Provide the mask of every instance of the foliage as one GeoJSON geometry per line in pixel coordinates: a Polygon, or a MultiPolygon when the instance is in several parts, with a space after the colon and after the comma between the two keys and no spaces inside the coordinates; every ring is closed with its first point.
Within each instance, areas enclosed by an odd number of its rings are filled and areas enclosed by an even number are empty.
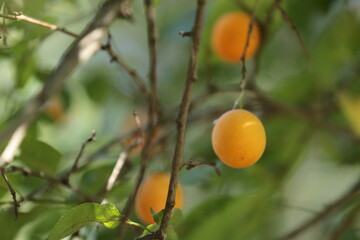
{"type": "MultiPolygon", "coordinates": [[[[203,239],[214,240],[271,239],[283,236],[324,211],[328,210],[321,219],[302,232],[298,239],[360,239],[359,224],[359,188],[349,192],[359,176],[360,132],[360,5],[358,0],[273,1],[269,0],[258,1],[255,16],[262,29],[263,38],[257,55],[246,62],[247,85],[243,107],[258,116],[265,128],[267,145],[264,154],[256,164],[246,169],[233,169],[223,164],[216,156],[211,147],[211,133],[214,121],[233,106],[239,95],[243,71],[242,63],[230,64],[222,61],[211,49],[211,31],[216,20],[226,12],[237,10],[252,13],[257,0],[207,0],[198,62],[197,77],[192,93],[184,146],[184,161],[196,160],[213,166],[200,165],[188,170],[184,166],[178,176],[184,190],[184,207],[182,211],[174,210],[167,239],[203,239]],[[285,20],[275,2],[277,1],[291,20],[285,20]],[[330,210],[326,208],[345,196],[349,197],[330,210]],[[220,178],[212,167],[222,172],[220,178]]],[[[137,77],[150,87],[146,10],[142,1],[132,1],[133,21],[118,19],[110,25],[109,35],[102,40],[103,48],[74,72],[54,97],[61,103],[64,117],[60,122],[45,113],[48,101],[28,127],[26,135],[13,161],[3,169],[20,203],[19,214],[15,222],[13,197],[5,180],[0,177],[0,240],[60,239],[80,230],[79,235],[87,239],[116,239],[120,221],[133,190],[146,153],[129,149],[129,138],[132,143],[146,140],[151,119],[148,115],[149,96],[142,91],[134,79],[137,77]],[[110,177],[121,154],[127,155],[119,174],[112,183],[110,177]],[[71,170],[82,146],[93,130],[96,130],[96,141],[85,144],[76,169],[71,170]],[[104,47],[109,43],[118,58],[111,57],[104,47]],[[87,224],[104,221],[108,228],[98,228],[98,224],[87,224]],[[108,203],[100,205],[105,198],[108,203]]],[[[75,39],[67,34],[24,21],[0,20],[0,134],[4,132],[20,114],[22,108],[36,96],[75,39]]],[[[194,0],[154,1],[158,41],[157,50],[157,88],[159,113],[156,128],[158,135],[151,141],[145,176],[162,171],[170,172],[176,141],[176,122],[188,66],[190,38],[179,36],[179,31],[189,32],[193,26],[196,5],[194,0]]],[[[0,13],[11,15],[15,12],[56,25],[79,35],[102,4],[102,1],[72,0],[59,1],[31,0],[4,1],[0,13]]],[[[154,213],[157,224],[145,227],[134,213],[130,214],[123,239],[132,239],[158,230],[163,212],[154,213]]],[[[0,142],[1,153],[9,142],[8,138],[0,142]]],[[[139,146],[147,148],[143,141],[139,146]]]]}

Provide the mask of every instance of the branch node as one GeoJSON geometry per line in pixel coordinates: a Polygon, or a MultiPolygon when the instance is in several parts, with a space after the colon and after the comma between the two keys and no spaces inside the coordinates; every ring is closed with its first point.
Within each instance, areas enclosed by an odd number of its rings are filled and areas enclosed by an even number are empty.
{"type": "Polygon", "coordinates": [[[19,212],[20,205],[18,201],[16,196],[16,192],[9,181],[4,171],[4,169],[1,169],[1,174],[3,178],[6,183],[9,190],[12,196],[13,200],[14,212],[15,216],[15,220],[17,220],[17,219],[19,212]]]}
{"type": "Polygon", "coordinates": [[[183,37],[192,37],[193,33],[192,31],[185,32],[183,31],[179,31],[179,35],[183,37]]]}
{"type": "Polygon", "coordinates": [[[211,163],[207,162],[197,161],[189,160],[189,161],[184,163],[183,166],[184,167],[186,167],[186,170],[190,170],[196,167],[201,166],[209,166],[213,168],[216,174],[220,177],[221,177],[221,173],[219,169],[216,165],[216,163],[211,163]]]}

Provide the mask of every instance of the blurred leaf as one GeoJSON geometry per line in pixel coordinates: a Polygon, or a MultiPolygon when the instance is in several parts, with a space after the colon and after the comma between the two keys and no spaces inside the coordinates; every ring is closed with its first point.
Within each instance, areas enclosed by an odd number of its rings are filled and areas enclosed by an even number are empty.
{"type": "Polygon", "coordinates": [[[186,216],[180,228],[181,233],[182,232],[189,232],[193,230],[194,226],[196,226],[203,221],[208,218],[220,211],[221,212],[226,206],[232,202],[233,198],[234,197],[226,196],[219,196],[215,198],[210,198],[203,201],[200,205],[195,208],[188,214],[186,216]]]}
{"type": "Polygon", "coordinates": [[[338,94],[339,104],[341,109],[343,113],[347,119],[351,128],[353,129],[354,133],[358,136],[360,136],[360,97],[353,97],[344,92],[338,94]]]}
{"type": "Polygon", "coordinates": [[[310,22],[312,21],[314,15],[319,13],[320,12],[326,12],[331,5],[335,0],[323,0],[309,1],[295,0],[293,1],[286,1],[284,2],[284,6],[288,14],[298,28],[303,29],[306,27],[310,26],[310,22]]]}
{"type": "Polygon", "coordinates": [[[356,229],[350,229],[348,230],[347,230],[341,234],[337,240],[358,240],[360,239],[358,234],[358,230],[356,229]]]}
{"type": "Polygon", "coordinates": [[[57,219],[64,213],[64,206],[44,205],[37,205],[30,211],[21,213],[21,219],[24,223],[22,227],[19,227],[15,239],[26,239],[31,240],[46,239],[50,231],[49,227],[56,223],[57,219]]]}
{"type": "Polygon", "coordinates": [[[205,217],[195,223],[186,235],[185,239],[189,240],[202,239],[214,240],[223,239],[234,240],[243,239],[247,239],[256,235],[265,237],[265,236],[269,238],[268,233],[268,229],[264,225],[270,215],[269,214],[272,209],[272,205],[268,198],[271,191],[262,189],[264,190],[255,194],[250,194],[242,195],[232,200],[224,207],[220,205],[214,207],[217,211],[210,215],[205,214],[210,210],[210,208],[204,209],[204,213],[205,217]],[[262,231],[259,231],[259,226],[263,226],[262,231]],[[216,209],[222,207],[222,209],[216,209]]]}
{"type": "Polygon", "coordinates": [[[311,133],[311,131],[306,120],[300,118],[290,117],[286,115],[281,116],[280,115],[267,118],[264,122],[264,126],[266,130],[267,140],[267,146],[261,160],[261,164],[270,170],[272,174],[273,174],[279,178],[286,175],[291,168],[291,166],[295,166],[299,155],[306,145],[304,142],[311,133]]]}
{"type": "Polygon", "coordinates": [[[18,158],[24,163],[28,166],[34,169],[42,171],[48,174],[55,174],[57,166],[61,158],[61,154],[55,149],[51,146],[43,142],[31,137],[26,137],[20,147],[21,152],[18,158]]]}
{"type": "Polygon", "coordinates": [[[16,77],[17,81],[17,86],[21,88],[27,83],[31,76],[33,76],[36,66],[36,60],[33,52],[29,52],[22,54],[18,60],[17,61],[16,77]]]}
{"type": "Polygon", "coordinates": [[[44,239],[47,237],[43,235],[49,233],[49,224],[57,222],[55,218],[60,216],[63,211],[62,207],[56,206],[57,207],[52,206],[40,205],[33,207],[29,207],[25,202],[20,209],[21,213],[16,221],[15,218],[14,213],[12,208],[5,208],[0,210],[0,226],[6,226],[6,228],[2,228],[1,235],[0,233],[1,240],[11,240],[20,239],[33,240],[44,239]]]}
{"type": "MultiPolygon", "coordinates": [[[[172,213],[171,217],[170,224],[172,224],[176,225],[181,220],[182,216],[182,210],[177,208],[175,208],[172,213]]],[[[164,209],[159,212],[154,212],[152,208],[150,210],[153,216],[154,221],[159,225],[160,225],[163,217],[164,211],[164,209]]]]}
{"type": "Polygon", "coordinates": [[[331,131],[329,131],[325,130],[320,131],[315,135],[317,140],[316,144],[317,148],[322,149],[327,153],[326,159],[330,161],[335,161],[342,164],[352,164],[357,165],[359,162],[359,158],[356,156],[360,156],[360,148],[358,147],[359,143],[358,141],[353,141],[353,139],[349,138],[348,134],[340,135],[331,131]]]}
{"type": "Polygon", "coordinates": [[[150,208],[151,213],[153,216],[154,221],[159,225],[160,225],[163,217],[164,209],[159,212],[154,212],[152,208],[150,208]]]}
{"type": "Polygon", "coordinates": [[[318,89],[329,90],[334,88],[336,83],[338,80],[339,72],[357,58],[357,54],[360,50],[360,34],[352,29],[360,29],[360,22],[354,12],[350,11],[343,11],[330,17],[322,29],[314,29],[317,34],[317,39],[311,50],[313,58],[313,67],[316,72],[317,78],[315,83],[318,87],[318,89]]]}
{"type": "Polygon", "coordinates": [[[278,100],[285,101],[289,104],[294,105],[298,105],[296,106],[307,104],[309,103],[309,95],[315,95],[316,91],[314,83],[316,81],[315,77],[311,74],[307,72],[302,72],[295,75],[285,77],[278,86],[273,93],[273,97],[278,100]],[[296,91],[293,90],[296,89],[296,91]]]}
{"type": "Polygon", "coordinates": [[[105,184],[110,175],[113,168],[113,164],[108,164],[104,166],[99,166],[95,168],[90,169],[84,172],[82,176],[81,181],[79,185],[84,191],[91,193],[96,193],[96,192],[101,190],[101,189],[105,184]]]}
{"type": "Polygon", "coordinates": [[[158,7],[160,5],[161,1],[162,0],[154,0],[154,4],[153,2],[154,7],[158,7]]]}
{"type": "Polygon", "coordinates": [[[113,228],[117,226],[119,222],[121,216],[119,212],[116,207],[112,204],[108,203],[102,205],[94,203],[85,203],[67,211],[58,221],[52,230],[49,236],[49,240],[56,240],[61,239],[77,231],[83,227],[91,223],[98,222],[109,228],[113,228]]]}
{"type": "Polygon", "coordinates": [[[171,225],[175,225],[179,224],[183,217],[183,214],[181,209],[177,208],[175,208],[172,213],[171,220],[170,218],[170,223],[171,225]]]}
{"type": "Polygon", "coordinates": [[[12,208],[7,208],[9,209],[1,209],[0,212],[0,222],[1,226],[6,226],[6,228],[2,227],[1,235],[1,239],[4,240],[14,240],[16,235],[19,230],[26,222],[22,218],[15,222],[15,218],[14,213],[12,208]]]}
{"type": "Polygon", "coordinates": [[[179,236],[178,235],[176,232],[173,227],[169,226],[167,234],[167,239],[170,240],[179,240],[179,236]]]}
{"type": "Polygon", "coordinates": [[[127,224],[138,227],[143,228],[145,228],[142,224],[132,221],[128,219],[126,222],[127,224]]]}
{"type": "Polygon", "coordinates": [[[108,97],[109,93],[109,84],[106,79],[108,77],[104,74],[105,75],[94,74],[87,79],[85,83],[85,88],[88,95],[94,102],[99,104],[103,103],[106,98],[108,97]]]}
{"type": "Polygon", "coordinates": [[[31,1],[24,1],[25,4],[22,10],[23,10],[24,14],[28,15],[35,18],[39,18],[41,16],[35,16],[38,15],[40,13],[44,14],[45,6],[46,1],[44,0],[33,0],[31,1]]]}

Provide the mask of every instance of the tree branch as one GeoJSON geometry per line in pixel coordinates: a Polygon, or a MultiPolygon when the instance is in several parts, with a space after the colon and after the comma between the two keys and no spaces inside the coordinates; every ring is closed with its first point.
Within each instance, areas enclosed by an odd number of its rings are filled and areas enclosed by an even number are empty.
{"type": "MultiPolygon", "coordinates": [[[[111,41],[111,36],[112,35],[108,34],[109,38],[107,43],[100,48],[107,52],[111,59],[111,61],[116,62],[121,68],[125,70],[134,81],[142,93],[143,92],[146,96],[148,93],[148,91],[143,80],[137,73],[137,72],[120,59],[120,58],[112,46],[111,41]]],[[[62,27],[37,19],[22,14],[18,15],[14,15],[0,14],[0,17],[8,19],[27,22],[33,24],[40,26],[63,33],[70,36],[77,38],[79,37],[79,35],[68,30],[62,27]]]]}
{"type": "Polygon", "coordinates": [[[150,61],[149,68],[150,92],[149,99],[149,121],[145,138],[144,146],[141,152],[142,162],[138,174],[135,185],[128,199],[125,207],[123,211],[123,216],[120,222],[117,237],[117,239],[121,239],[124,232],[125,225],[128,218],[133,208],[136,197],[139,189],[144,177],[147,167],[149,158],[151,158],[149,152],[155,132],[156,127],[158,119],[157,84],[157,40],[156,31],[155,16],[153,4],[153,0],[144,0],[145,7],[146,11],[147,29],[148,35],[149,57],[150,61]]]}
{"type": "Polygon", "coordinates": [[[54,184],[58,184],[64,186],[72,191],[78,195],[84,198],[85,201],[94,202],[95,202],[95,199],[84,192],[80,189],[79,189],[72,185],[68,182],[63,181],[62,179],[56,178],[46,174],[43,172],[39,171],[35,171],[29,168],[24,167],[10,166],[4,170],[4,173],[16,172],[20,172],[22,175],[27,176],[31,176],[39,178],[45,180],[50,183],[54,184]]]}
{"type": "Polygon", "coordinates": [[[156,233],[157,237],[162,240],[166,238],[167,230],[171,216],[171,212],[175,204],[175,195],[177,186],[179,171],[182,165],[185,135],[187,121],[191,98],[192,89],[197,77],[197,61],[200,42],[200,38],[202,30],[202,24],[205,8],[205,0],[197,0],[197,7],[195,19],[191,37],[191,50],[185,86],[178,116],[176,120],[177,124],[177,133],[175,150],[172,162],[172,168],[169,187],[168,194],[163,217],[160,228],[156,233]]]}
{"type": "Polygon", "coordinates": [[[307,49],[303,40],[297,28],[294,23],[286,12],[282,7],[280,3],[281,0],[275,0],[276,6],[279,10],[284,20],[289,24],[291,28],[295,33],[298,40],[301,46],[308,61],[310,62],[311,58],[310,54],[307,49]]]}
{"type": "Polygon", "coordinates": [[[150,63],[149,68],[149,75],[151,92],[150,99],[150,106],[149,113],[150,125],[155,125],[157,121],[158,109],[157,110],[158,105],[157,94],[157,36],[154,7],[153,6],[153,0],[144,0],[145,5],[146,9],[147,31],[148,38],[149,56],[150,63]]]}
{"type": "Polygon", "coordinates": [[[255,4],[254,2],[254,7],[252,11],[251,19],[249,25],[246,38],[245,46],[241,57],[242,67],[242,78],[240,84],[240,92],[238,97],[235,101],[233,107],[234,110],[240,103],[240,108],[242,108],[244,103],[244,99],[247,81],[246,74],[247,74],[246,59],[246,52],[250,44],[250,37],[253,30],[254,25],[255,21],[255,14],[257,6],[258,6],[259,0],[256,0],[255,4]]]}
{"type": "Polygon", "coordinates": [[[70,31],[66,30],[66,29],[53,24],[36,19],[22,14],[13,15],[3,14],[0,13],[0,17],[12,20],[21,21],[27,22],[30,23],[47,28],[52,30],[61,32],[65,34],[76,38],[79,37],[78,35],[70,31]]]}
{"type": "Polygon", "coordinates": [[[20,205],[18,201],[16,196],[16,192],[9,181],[4,171],[4,169],[1,169],[1,174],[3,178],[6,183],[9,190],[12,196],[13,200],[14,211],[15,215],[15,219],[17,219],[18,215],[18,210],[20,207],[20,205]]]}
{"type": "Polygon", "coordinates": [[[78,169],[79,162],[87,145],[90,143],[95,141],[96,132],[94,131],[93,131],[90,137],[83,143],[77,156],[74,162],[72,167],[71,168],[66,174],[63,178],[63,181],[68,182],[69,180],[70,175],[78,169]]]}
{"type": "Polygon", "coordinates": [[[96,15],[83,32],[73,43],[63,56],[58,65],[54,70],[38,95],[33,98],[22,110],[20,114],[5,130],[0,133],[0,142],[2,142],[16,131],[22,124],[29,123],[35,118],[42,109],[43,106],[50,97],[58,92],[66,81],[77,67],[81,65],[93,56],[97,50],[101,48],[101,42],[103,37],[106,33],[108,27],[119,15],[125,18],[129,17],[130,0],[107,0],[98,11],[96,15]]]}
{"type": "Polygon", "coordinates": [[[144,95],[148,95],[148,90],[145,84],[145,82],[138,74],[138,73],[124,62],[122,60],[118,54],[116,52],[113,46],[112,41],[111,35],[109,32],[108,37],[108,42],[100,48],[103,48],[101,49],[107,52],[111,59],[111,61],[117,63],[133,80],[140,90],[144,95]]]}
{"type": "MultiPolygon", "coordinates": [[[[27,202],[39,203],[50,204],[68,204],[73,205],[80,204],[83,202],[70,200],[65,200],[47,199],[41,199],[30,197],[23,197],[18,200],[18,203],[27,202]]],[[[7,205],[14,204],[14,202],[12,201],[2,201],[1,203],[0,201],[0,205],[7,205]]]]}

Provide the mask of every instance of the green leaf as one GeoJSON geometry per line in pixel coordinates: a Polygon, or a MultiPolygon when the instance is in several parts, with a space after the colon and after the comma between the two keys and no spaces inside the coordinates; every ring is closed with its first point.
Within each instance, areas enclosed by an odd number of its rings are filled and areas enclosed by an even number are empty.
{"type": "Polygon", "coordinates": [[[199,221],[195,222],[187,229],[188,233],[182,233],[182,239],[192,240],[199,239],[215,240],[220,239],[236,240],[241,239],[264,239],[271,229],[271,226],[267,225],[269,216],[271,215],[272,204],[269,200],[272,189],[257,192],[255,194],[246,194],[236,197],[223,208],[220,204],[213,209],[203,209],[203,217],[199,221]],[[210,215],[206,214],[211,211],[215,211],[210,215]],[[259,230],[259,226],[263,226],[260,232],[259,230]]]}
{"type": "Polygon", "coordinates": [[[107,203],[105,204],[100,205],[101,208],[97,216],[101,221],[102,215],[101,215],[102,213],[105,218],[103,222],[102,222],[105,227],[110,228],[116,228],[114,227],[118,226],[119,222],[118,220],[120,219],[121,215],[118,210],[114,205],[110,203],[107,203]]]}
{"type": "Polygon", "coordinates": [[[193,231],[195,226],[200,225],[197,223],[201,223],[205,220],[215,215],[219,212],[221,212],[230,204],[234,201],[233,197],[227,196],[219,196],[215,198],[210,198],[203,202],[198,206],[191,211],[186,217],[182,223],[181,230],[186,234],[193,231]]]}
{"type": "Polygon", "coordinates": [[[175,208],[173,211],[170,221],[171,226],[172,225],[176,225],[181,221],[183,217],[182,210],[178,208],[175,208]]]}
{"type": "Polygon", "coordinates": [[[54,174],[61,157],[61,154],[55,149],[51,146],[43,142],[38,140],[31,137],[27,137],[24,141],[21,146],[21,153],[19,157],[20,160],[33,169],[40,170],[48,174],[54,174]]]}
{"type": "Polygon", "coordinates": [[[164,209],[159,212],[154,212],[152,208],[150,209],[152,216],[153,214],[153,218],[155,222],[159,225],[160,225],[163,217],[164,211],[164,209]]]}
{"type": "Polygon", "coordinates": [[[157,224],[151,224],[147,226],[145,230],[144,230],[142,235],[141,236],[141,237],[144,236],[151,234],[159,229],[159,225],[157,224]]]}
{"type": "Polygon", "coordinates": [[[30,51],[25,53],[24,53],[17,59],[16,78],[17,82],[17,86],[21,88],[25,86],[29,79],[34,75],[36,68],[36,60],[34,56],[34,52],[30,51]]]}
{"type": "Polygon", "coordinates": [[[80,229],[88,224],[96,222],[102,223],[106,227],[110,228],[114,228],[118,225],[121,215],[118,210],[113,204],[107,203],[102,205],[95,203],[85,203],[71,209],[62,216],[55,225],[50,234],[48,240],[56,240],[61,239],[74,233],[80,229]]]}
{"type": "Polygon", "coordinates": [[[168,229],[167,236],[167,240],[179,240],[179,237],[177,233],[174,229],[174,228],[170,226],[168,229]]]}
{"type": "MultiPolygon", "coordinates": [[[[181,209],[175,208],[172,213],[170,223],[173,224],[178,224],[182,217],[182,213],[181,209]]],[[[164,209],[159,212],[154,212],[152,208],[151,209],[151,213],[153,216],[154,221],[159,225],[160,225],[163,217],[164,211],[164,209]]]]}
{"type": "Polygon", "coordinates": [[[139,223],[132,221],[129,219],[126,221],[127,224],[141,228],[145,229],[145,230],[148,228],[139,223]]]}
{"type": "Polygon", "coordinates": [[[91,100],[92,100],[96,103],[102,103],[108,98],[109,94],[109,84],[107,80],[107,79],[111,78],[110,77],[104,74],[100,75],[102,74],[93,73],[93,74],[89,76],[84,85],[87,93],[91,100]]]}
{"type": "Polygon", "coordinates": [[[339,81],[338,76],[341,71],[345,68],[352,65],[354,61],[358,58],[357,54],[360,50],[359,46],[360,36],[354,29],[359,29],[360,23],[357,19],[355,12],[347,11],[342,11],[337,14],[330,15],[322,29],[316,29],[317,36],[318,36],[310,50],[312,52],[313,60],[313,69],[316,69],[316,82],[313,83],[318,86],[319,89],[332,91],[336,86],[337,82],[339,81]]]}

